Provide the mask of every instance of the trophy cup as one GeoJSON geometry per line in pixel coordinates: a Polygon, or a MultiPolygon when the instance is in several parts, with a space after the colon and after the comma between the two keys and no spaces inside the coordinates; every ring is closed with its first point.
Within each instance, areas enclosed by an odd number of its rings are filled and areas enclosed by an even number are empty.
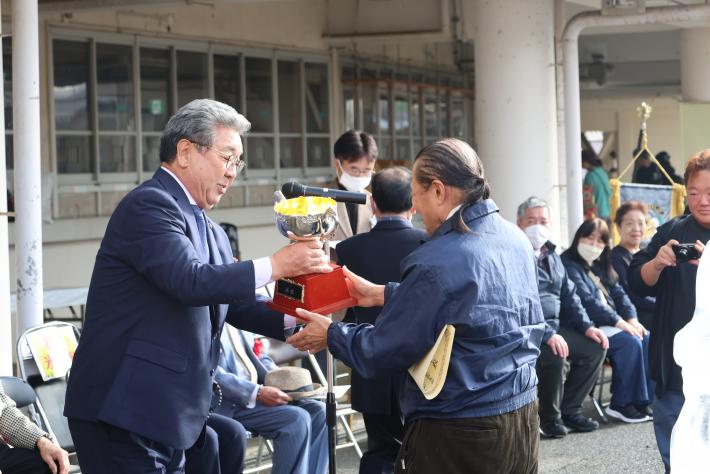
{"type": "MultiPolygon", "coordinates": [[[[276,282],[273,300],[266,304],[273,309],[297,317],[295,310],[301,308],[320,314],[328,314],[356,305],[356,299],[350,296],[341,267],[331,263],[332,273],[316,273],[281,279],[276,282]]],[[[276,226],[281,234],[293,241],[298,241],[319,239],[323,242],[326,255],[330,258],[330,249],[327,241],[332,238],[338,225],[336,203],[332,198],[311,196],[302,196],[295,198],[281,200],[275,204],[276,226]]]]}

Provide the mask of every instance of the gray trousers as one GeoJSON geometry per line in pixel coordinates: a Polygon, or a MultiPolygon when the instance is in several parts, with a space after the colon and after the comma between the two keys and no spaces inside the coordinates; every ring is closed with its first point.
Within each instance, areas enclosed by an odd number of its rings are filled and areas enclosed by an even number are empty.
{"type": "Polygon", "coordinates": [[[607,352],[599,344],[583,335],[565,328],[561,328],[557,333],[566,340],[569,348],[569,357],[565,359],[555,355],[546,343],[541,344],[541,353],[536,365],[538,381],[539,415],[541,424],[549,423],[560,419],[562,415],[572,415],[581,413],[582,403],[594,386],[601,366],[607,352]]]}

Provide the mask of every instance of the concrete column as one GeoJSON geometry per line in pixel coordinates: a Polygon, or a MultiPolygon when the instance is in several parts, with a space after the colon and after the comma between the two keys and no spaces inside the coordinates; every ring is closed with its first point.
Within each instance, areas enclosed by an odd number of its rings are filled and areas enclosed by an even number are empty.
{"type": "Polygon", "coordinates": [[[681,33],[681,88],[683,100],[690,102],[710,102],[710,28],[699,28],[683,29],[681,33]]]}
{"type": "MultiPolygon", "coordinates": [[[[7,216],[0,215],[0,308],[5,308],[0,313],[0,375],[12,375],[13,350],[14,344],[10,312],[9,255],[8,222],[7,216]]],[[[4,83],[0,81],[0,211],[7,211],[7,189],[5,147],[4,96],[4,83]]],[[[0,47],[0,79],[3,75],[2,51],[0,47]]],[[[2,26],[0,21],[0,32],[2,26]]]]}
{"type": "MultiPolygon", "coordinates": [[[[476,99],[475,104],[477,150],[483,162],[492,187],[492,196],[499,206],[503,217],[514,221],[517,207],[527,197],[535,195],[548,201],[551,205],[555,226],[560,225],[558,176],[554,36],[554,0],[475,0],[474,16],[475,80],[476,99]]],[[[559,231],[552,237],[559,242],[559,231]]]]}
{"type": "Polygon", "coordinates": [[[17,301],[18,331],[43,323],[42,223],[41,206],[41,173],[40,134],[37,127],[40,121],[38,0],[12,1],[13,57],[13,100],[15,184],[16,227],[17,301]]]}

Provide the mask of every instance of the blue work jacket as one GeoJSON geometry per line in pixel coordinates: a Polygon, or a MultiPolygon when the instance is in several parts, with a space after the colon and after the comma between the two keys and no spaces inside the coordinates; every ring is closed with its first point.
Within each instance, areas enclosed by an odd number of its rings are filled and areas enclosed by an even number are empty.
{"type": "Polygon", "coordinates": [[[476,418],[497,415],[517,410],[535,400],[537,380],[535,366],[544,329],[544,320],[538,294],[536,267],[529,243],[522,231],[499,216],[497,207],[492,200],[484,200],[464,209],[464,219],[471,231],[463,234],[453,229],[453,218],[446,221],[435,231],[430,240],[404,259],[401,266],[401,284],[387,284],[385,292],[385,305],[374,325],[333,323],[328,330],[328,345],[333,354],[364,377],[373,378],[406,370],[431,349],[444,325],[453,324],[456,331],[447,377],[441,393],[432,400],[426,400],[411,376],[407,376],[399,398],[402,411],[407,421],[419,418],[476,418]]]}

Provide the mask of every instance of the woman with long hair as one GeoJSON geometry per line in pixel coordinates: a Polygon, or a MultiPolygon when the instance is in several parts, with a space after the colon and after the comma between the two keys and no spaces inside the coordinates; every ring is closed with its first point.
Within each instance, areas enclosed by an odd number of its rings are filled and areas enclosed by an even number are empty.
{"type": "Polygon", "coordinates": [[[612,249],[611,254],[612,265],[619,278],[619,282],[635,307],[637,311],[639,321],[646,329],[651,330],[653,314],[655,303],[655,298],[651,296],[641,296],[629,287],[627,276],[629,266],[634,254],[640,250],[641,243],[646,233],[648,218],[648,208],[644,203],[633,200],[625,202],[617,209],[614,220],[620,235],[620,242],[612,249]]]}
{"type": "Polygon", "coordinates": [[[650,420],[648,409],[650,399],[647,364],[644,354],[648,343],[648,333],[638,320],[636,310],[621,286],[611,263],[608,226],[603,219],[597,218],[585,221],[578,229],[570,246],[561,256],[570,277],[575,283],[577,292],[591,320],[606,333],[609,339],[609,346],[607,354],[613,365],[611,392],[611,402],[606,411],[609,416],[628,423],[636,423],[650,420]]]}

